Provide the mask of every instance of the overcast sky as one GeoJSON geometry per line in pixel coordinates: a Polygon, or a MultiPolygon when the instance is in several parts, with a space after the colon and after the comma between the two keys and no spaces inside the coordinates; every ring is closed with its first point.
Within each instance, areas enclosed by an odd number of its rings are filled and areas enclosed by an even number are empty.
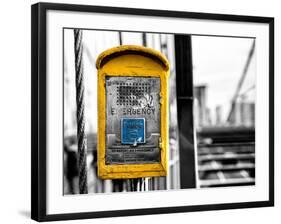
{"type": "MultiPolygon", "coordinates": [[[[224,120],[229,111],[230,102],[235,92],[239,80],[242,75],[243,69],[245,65],[254,39],[250,38],[212,37],[210,36],[192,36],[193,69],[193,73],[194,85],[206,84],[208,86],[207,93],[207,104],[211,111],[213,117],[216,105],[222,105],[224,120]]],[[[241,94],[251,87],[255,85],[256,65],[256,58],[254,53],[246,78],[240,92],[241,94]]],[[[248,91],[247,98],[248,101],[254,101],[255,95],[255,91],[248,91]]]]}

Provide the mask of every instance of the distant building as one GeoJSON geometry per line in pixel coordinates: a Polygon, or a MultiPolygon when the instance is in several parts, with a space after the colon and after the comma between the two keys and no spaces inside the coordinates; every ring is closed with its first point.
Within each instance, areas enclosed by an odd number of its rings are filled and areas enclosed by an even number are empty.
{"type": "Polygon", "coordinates": [[[196,120],[195,123],[197,124],[195,125],[200,127],[208,125],[210,122],[210,112],[207,108],[207,100],[206,96],[207,86],[205,85],[201,85],[199,86],[195,86],[194,89],[195,108],[194,110],[196,120]]]}
{"type": "Polygon", "coordinates": [[[234,102],[232,105],[232,109],[231,111],[228,119],[229,125],[238,126],[246,126],[248,127],[255,126],[255,103],[253,102],[246,102],[242,100],[243,101],[238,102],[234,102]]]}

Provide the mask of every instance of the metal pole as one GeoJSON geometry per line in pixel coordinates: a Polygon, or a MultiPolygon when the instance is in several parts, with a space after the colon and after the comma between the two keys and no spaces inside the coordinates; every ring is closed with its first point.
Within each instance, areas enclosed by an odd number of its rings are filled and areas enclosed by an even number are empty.
{"type": "Polygon", "coordinates": [[[122,32],[120,30],[118,33],[119,40],[119,44],[122,45],[123,45],[122,36],[122,32]]]}
{"type": "Polygon", "coordinates": [[[196,148],[194,145],[194,136],[193,113],[193,79],[192,56],[192,40],[190,35],[175,35],[175,59],[177,91],[177,108],[178,120],[182,121],[178,125],[180,130],[179,137],[180,170],[180,185],[181,189],[192,188],[196,187],[196,177],[197,173],[196,166],[196,148]]]}

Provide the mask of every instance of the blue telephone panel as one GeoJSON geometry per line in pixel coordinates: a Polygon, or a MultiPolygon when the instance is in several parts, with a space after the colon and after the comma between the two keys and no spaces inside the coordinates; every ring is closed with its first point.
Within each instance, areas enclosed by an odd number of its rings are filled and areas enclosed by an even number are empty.
{"type": "Polygon", "coordinates": [[[122,127],[121,134],[121,143],[124,144],[130,144],[135,145],[141,143],[145,143],[145,118],[124,118],[120,121],[122,122],[121,127],[122,127]]]}

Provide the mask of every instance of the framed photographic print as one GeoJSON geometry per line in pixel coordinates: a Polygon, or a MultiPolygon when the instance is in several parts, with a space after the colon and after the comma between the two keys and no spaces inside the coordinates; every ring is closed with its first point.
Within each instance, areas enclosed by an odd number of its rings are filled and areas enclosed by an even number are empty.
{"type": "Polygon", "coordinates": [[[137,215],[274,206],[274,18],[142,9],[46,3],[32,4],[32,188],[32,220],[45,221],[137,215]]]}

